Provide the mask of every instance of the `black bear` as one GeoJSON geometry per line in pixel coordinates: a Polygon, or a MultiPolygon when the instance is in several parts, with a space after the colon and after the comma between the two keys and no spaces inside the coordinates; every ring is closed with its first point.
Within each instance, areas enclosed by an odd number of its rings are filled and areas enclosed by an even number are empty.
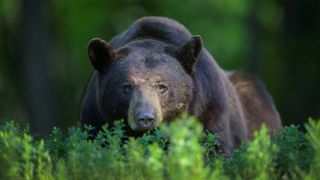
{"type": "Polygon", "coordinates": [[[111,39],[109,43],[97,38],[93,39],[89,42],[88,49],[89,58],[95,70],[89,80],[81,106],[80,119],[82,124],[90,124],[98,129],[106,123],[112,124],[113,120],[124,119],[127,126],[127,134],[136,136],[159,125],[163,122],[169,122],[184,112],[195,115],[203,125],[206,130],[217,134],[222,146],[223,151],[228,154],[240,145],[241,141],[246,140],[252,136],[254,130],[258,130],[263,122],[271,129],[276,130],[281,129],[281,120],[272,100],[262,83],[245,74],[237,72],[225,72],[217,65],[213,58],[204,47],[200,36],[192,36],[188,30],[181,24],[171,19],[160,17],[145,17],[138,20],[124,32],[111,39]]]}

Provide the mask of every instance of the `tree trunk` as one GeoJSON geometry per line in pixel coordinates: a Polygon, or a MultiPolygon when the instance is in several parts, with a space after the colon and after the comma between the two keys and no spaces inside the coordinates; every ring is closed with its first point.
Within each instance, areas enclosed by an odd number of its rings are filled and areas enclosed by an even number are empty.
{"type": "Polygon", "coordinates": [[[37,136],[35,137],[42,137],[48,134],[56,119],[57,115],[55,109],[55,100],[54,85],[49,73],[49,65],[50,53],[49,55],[50,45],[49,36],[48,32],[46,14],[50,14],[44,10],[46,10],[45,1],[39,0],[24,0],[22,3],[22,23],[20,43],[22,53],[21,54],[21,65],[22,77],[21,79],[24,89],[22,89],[28,106],[30,127],[31,132],[37,136]]]}

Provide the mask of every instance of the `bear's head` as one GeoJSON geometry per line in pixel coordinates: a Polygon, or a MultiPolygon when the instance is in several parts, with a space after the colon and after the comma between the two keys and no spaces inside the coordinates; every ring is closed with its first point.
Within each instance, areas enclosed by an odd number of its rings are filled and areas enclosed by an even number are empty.
{"type": "Polygon", "coordinates": [[[88,47],[88,53],[92,64],[96,71],[97,81],[97,86],[96,90],[98,106],[100,113],[106,121],[120,119],[124,119],[132,130],[143,132],[158,126],[162,121],[169,121],[175,118],[182,112],[187,112],[193,97],[194,90],[193,73],[193,67],[197,60],[202,48],[202,41],[200,37],[196,36],[180,46],[172,46],[156,40],[147,39],[134,41],[114,50],[106,41],[97,38],[90,40],[88,47]]]}

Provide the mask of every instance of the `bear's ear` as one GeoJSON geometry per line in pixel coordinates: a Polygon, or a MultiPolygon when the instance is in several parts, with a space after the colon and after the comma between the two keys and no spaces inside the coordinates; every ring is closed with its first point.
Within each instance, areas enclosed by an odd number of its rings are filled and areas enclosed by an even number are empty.
{"type": "Polygon", "coordinates": [[[191,74],[193,66],[197,60],[200,54],[203,45],[201,36],[193,36],[188,42],[178,49],[178,59],[182,65],[185,69],[187,73],[191,74]]]}
{"type": "Polygon", "coordinates": [[[101,73],[105,68],[107,66],[114,61],[115,61],[116,57],[116,53],[115,52],[112,48],[107,42],[103,40],[98,38],[91,39],[88,45],[88,54],[90,59],[93,66],[97,71],[101,73]]]}

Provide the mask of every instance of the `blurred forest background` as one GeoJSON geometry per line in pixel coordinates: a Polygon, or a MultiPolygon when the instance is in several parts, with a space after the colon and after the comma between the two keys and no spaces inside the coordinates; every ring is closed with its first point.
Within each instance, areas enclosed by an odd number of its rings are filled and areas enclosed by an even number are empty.
{"type": "Polygon", "coordinates": [[[283,120],[284,124],[303,124],[308,117],[320,118],[320,77],[319,73],[320,63],[320,1],[302,0],[157,0],[50,0],[46,1],[38,0],[0,0],[0,121],[14,120],[22,124],[29,122],[31,126],[31,130],[41,136],[46,134],[53,125],[65,128],[77,123],[81,97],[92,68],[87,56],[87,42],[94,37],[100,37],[107,40],[124,30],[137,19],[143,16],[165,16],[178,20],[183,24],[194,34],[198,34],[203,37],[205,46],[212,54],[220,66],[227,70],[237,69],[253,73],[263,81],[272,95],[283,120]]]}

